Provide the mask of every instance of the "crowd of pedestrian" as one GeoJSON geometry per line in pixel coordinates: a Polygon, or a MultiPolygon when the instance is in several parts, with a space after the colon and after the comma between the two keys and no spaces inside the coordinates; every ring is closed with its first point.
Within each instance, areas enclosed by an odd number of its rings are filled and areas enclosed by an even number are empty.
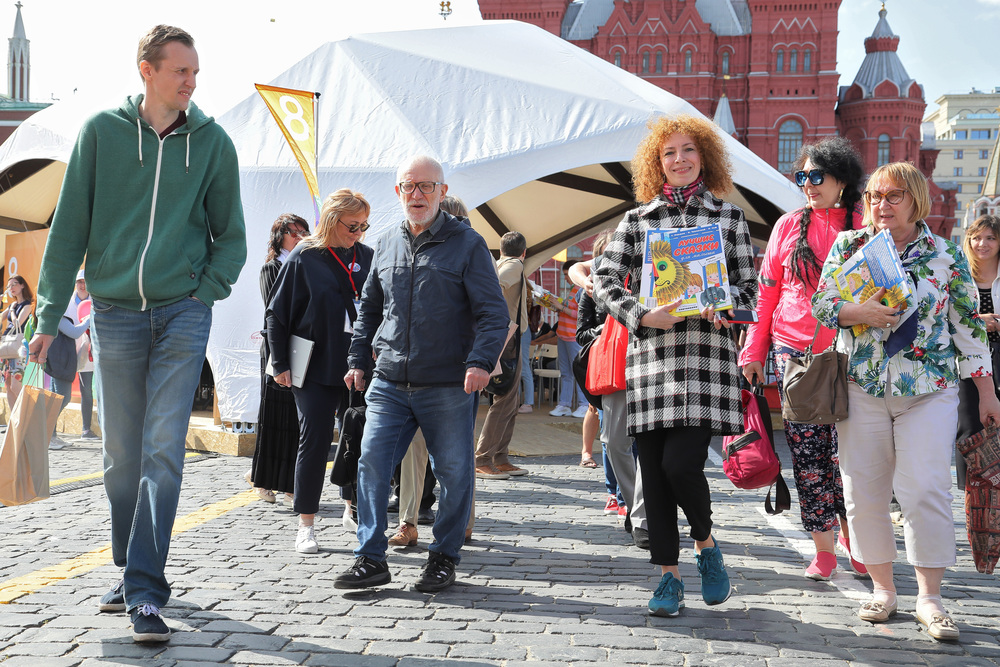
{"type": "MultiPolygon", "coordinates": [[[[686,605],[679,564],[691,546],[705,604],[723,605],[732,593],[705,468],[712,437],[743,432],[743,385],[782,376],[787,361],[834,342],[849,358],[850,415],[836,426],[785,422],[804,528],[812,534],[816,554],[802,574],[817,581],[832,577],[840,547],[857,576],[870,576],[874,589],[857,614],[870,623],[884,623],[898,611],[892,564],[897,552],[888,507],[894,491],[902,510],[906,552],[919,586],[915,615],[936,640],[956,640],[960,632],[941,602],[941,582],[955,560],[950,471],[962,379],[970,381],[980,423],[1000,422],[1000,405],[991,376],[999,339],[995,316],[1000,223],[990,218],[971,228],[965,252],[928,229],[929,193],[919,169],[901,162],[881,166],[866,180],[859,155],[841,138],[803,147],[793,176],[807,203],[777,221],[758,272],[744,211],[724,198],[735,188],[725,142],[711,121],[685,115],[653,120],[632,161],[635,208],[596,242],[592,262],[562,269],[578,286],[556,307],[559,384],[554,415],[585,419],[581,465],[597,468],[590,447],[600,431],[610,500],[661,575],[647,607],[652,615],[676,617],[686,605]],[[740,349],[725,309],[703,304],[690,317],[677,314],[680,299],[654,303],[639,293],[649,232],[712,226],[721,233],[728,305],[759,313],[740,349]],[[832,274],[880,230],[889,230],[914,296],[903,306],[886,306],[879,293],[858,304],[842,298],[832,274]],[[626,330],[625,382],[599,398],[584,393],[571,364],[612,319],[626,330]]],[[[320,550],[315,523],[337,422],[355,401],[367,404],[355,484],[342,490],[345,524],[357,530],[354,558],[334,580],[335,589],[353,590],[391,583],[388,546],[412,546],[425,471],[441,486],[426,563],[413,589],[431,594],[454,583],[463,545],[473,533],[475,479],[504,479],[529,473],[509,461],[508,448],[516,415],[531,411],[533,384],[522,352],[531,338],[526,239],[518,231],[503,235],[498,262],[449,194],[444,166],[423,154],[403,160],[394,180],[403,219],[369,246],[364,243],[371,207],[362,194],[343,187],[324,199],[314,231],[296,214],[283,214],[273,223],[259,280],[265,309],[257,451],[247,479],[262,500],[288,502],[297,516],[295,550],[307,554],[320,550]],[[401,524],[389,539],[387,513],[395,476],[401,524]],[[474,439],[475,417],[484,391],[494,394],[480,438],[474,439]],[[504,378],[504,360],[513,361],[513,376],[504,378]]],[[[204,359],[213,303],[227,296],[246,259],[246,244],[235,152],[227,134],[190,101],[199,67],[192,36],[172,26],[156,26],[141,40],[137,61],[145,92],[85,122],[69,164],[42,263],[38,294],[38,326],[27,359],[44,365],[56,335],[90,336],[105,457],[104,481],[111,514],[112,556],[124,575],[100,600],[100,611],[129,613],[136,642],[163,642],[171,635],[160,613],[172,593],[164,572],[181,482],[185,431],[204,359]],[[92,268],[71,287],[85,254],[92,268]]],[[[10,276],[1,317],[6,332],[23,330],[32,307],[33,293],[21,276],[10,276]]],[[[24,359],[3,362],[9,402],[15,401],[24,359]]]]}

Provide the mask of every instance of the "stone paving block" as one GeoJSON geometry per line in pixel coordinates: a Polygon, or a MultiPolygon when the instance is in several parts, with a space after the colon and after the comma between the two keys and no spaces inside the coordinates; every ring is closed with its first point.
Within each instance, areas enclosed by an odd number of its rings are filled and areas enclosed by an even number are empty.
{"type": "Polygon", "coordinates": [[[161,659],[168,659],[180,661],[194,661],[206,663],[222,664],[231,656],[235,654],[235,650],[220,648],[192,647],[188,646],[177,646],[169,645],[158,657],[161,659]]]}
{"type": "Polygon", "coordinates": [[[273,632],[279,626],[275,623],[268,623],[250,622],[227,620],[213,620],[199,628],[203,632],[216,632],[230,634],[236,633],[253,634],[268,634],[273,632]]]}
{"type": "Polygon", "coordinates": [[[600,662],[606,661],[608,657],[608,651],[603,648],[579,646],[549,646],[542,645],[531,647],[529,652],[530,658],[541,660],[550,660],[574,663],[587,661],[600,662]]]}
{"type": "Polygon", "coordinates": [[[918,665],[922,666],[927,665],[920,653],[913,652],[908,652],[896,650],[864,649],[857,649],[852,651],[857,662],[881,665],[918,665]]]}
{"type": "Polygon", "coordinates": [[[22,655],[32,655],[42,657],[56,657],[65,655],[70,653],[75,647],[74,643],[63,641],[65,642],[46,642],[42,643],[34,642],[17,643],[10,646],[5,649],[4,653],[11,656],[22,655]]]}
{"type": "Polygon", "coordinates": [[[435,656],[442,657],[446,656],[450,649],[449,646],[441,644],[431,644],[420,642],[399,643],[388,641],[375,641],[370,644],[366,652],[372,655],[395,656],[399,657],[408,656],[435,656]]]}
{"type": "Polygon", "coordinates": [[[303,664],[308,667],[397,667],[399,663],[397,659],[393,657],[362,655],[347,653],[323,653],[310,656],[303,664]]]}
{"type": "Polygon", "coordinates": [[[235,652],[244,650],[255,651],[259,650],[264,651],[279,651],[291,641],[288,637],[274,634],[231,633],[218,644],[218,648],[231,649],[235,652]]]}
{"type": "Polygon", "coordinates": [[[766,667],[769,661],[758,657],[744,656],[700,654],[698,655],[689,655],[686,664],[691,667],[714,666],[722,665],[726,667],[766,667]]]}
{"type": "Polygon", "coordinates": [[[485,664],[479,661],[503,661],[502,664],[510,664],[510,660],[524,660],[527,655],[526,647],[503,644],[467,644],[459,643],[451,646],[450,650],[447,654],[448,659],[464,659],[461,664],[485,664]]]}

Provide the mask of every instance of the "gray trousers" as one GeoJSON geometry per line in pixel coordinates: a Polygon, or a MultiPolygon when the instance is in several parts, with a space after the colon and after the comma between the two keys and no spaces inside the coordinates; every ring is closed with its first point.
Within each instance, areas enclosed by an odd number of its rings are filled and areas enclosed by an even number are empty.
{"type": "Polygon", "coordinates": [[[625,390],[602,396],[603,416],[600,436],[607,449],[607,454],[622,494],[628,504],[630,517],[633,527],[647,528],[641,481],[641,473],[637,462],[632,452],[632,440],[627,434],[627,410],[626,393],[625,390]]]}

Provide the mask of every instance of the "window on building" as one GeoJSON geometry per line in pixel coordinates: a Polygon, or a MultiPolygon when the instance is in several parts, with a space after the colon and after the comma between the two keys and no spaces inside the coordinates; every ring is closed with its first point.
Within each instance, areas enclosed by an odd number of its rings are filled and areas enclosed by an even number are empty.
{"type": "Polygon", "coordinates": [[[778,170],[783,173],[790,173],[802,145],[803,135],[803,130],[802,126],[799,122],[792,120],[787,120],[779,127],[778,154],[778,170]]]}
{"type": "Polygon", "coordinates": [[[959,159],[963,159],[964,154],[964,150],[954,150],[954,159],[958,160],[959,159]]]}
{"type": "Polygon", "coordinates": [[[982,129],[978,130],[974,129],[975,130],[971,130],[971,139],[976,140],[986,140],[990,139],[991,135],[991,130],[987,129],[982,129]]]}
{"type": "Polygon", "coordinates": [[[684,56],[684,69],[685,73],[691,73],[692,69],[693,58],[693,54],[690,49],[685,51],[684,56]]]}
{"type": "Polygon", "coordinates": [[[655,69],[656,73],[662,73],[663,61],[663,53],[658,51],[656,54],[655,63],[655,69]]]}
{"type": "Polygon", "coordinates": [[[963,168],[961,167],[955,167],[953,170],[953,176],[963,176],[963,168]]]}
{"type": "Polygon", "coordinates": [[[780,72],[784,71],[784,50],[778,49],[776,57],[776,71],[780,72]]]}
{"type": "Polygon", "coordinates": [[[956,140],[965,140],[968,138],[968,134],[966,130],[956,130],[954,138],[956,140]]]}
{"type": "Polygon", "coordinates": [[[983,190],[983,184],[979,183],[981,184],[977,184],[977,194],[981,194],[983,190]]]}
{"type": "Polygon", "coordinates": [[[642,57],[642,70],[641,70],[643,74],[648,74],[649,72],[650,58],[650,54],[647,50],[647,52],[643,52],[642,57]]]}
{"type": "Polygon", "coordinates": [[[615,52],[613,57],[614,59],[614,65],[619,68],[622,67],[622,56],[621,52],[615,52]]]}
{"type": "Polygon", "coordinates": [[[877,143],[877,165],[880,166],[890,163],[890,136],[884,133],[879,135],[877,143]]]}
{"type": "Polygon", "coordinates": [[[978,176],[982,177],[986,176],[987,168],[985,167],[979,167],[978,170],[978,176]]]}
{"type": "Polygon", "coordinates": [[[960,194],[964,191],[963,190],[962,184],[957,184],[956,189],[956,193],[960,194]]]}
{"type": "Polygon", "coordinates": [[[803,71],[807,72],[811,71],[811,51],[807,48],[803,53],[803,71]]]}
{"type": "Polygon", "coordinates": [[[797,70],[798,53],[796,49],[791,49],[789,56],[789,68],[791,72],[796,72],[797,70]]]}
{"type": "Polygon", "coordinates": [[[722,54],[722,74],[727,76],[730,72],[730,55],[727,51],[722,54]]]}
{"type": "Polygon", "coordinates": [[[984,149],[979,151],[979,158],[984,160],[989,159],[989,151],[988,149],[984,149]]]}

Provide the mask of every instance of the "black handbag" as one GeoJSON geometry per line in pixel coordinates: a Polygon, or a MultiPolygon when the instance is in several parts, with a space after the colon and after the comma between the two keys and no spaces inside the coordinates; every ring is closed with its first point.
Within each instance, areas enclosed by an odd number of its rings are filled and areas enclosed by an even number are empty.
{"type": "Polygon", "coordinates": [[[48,348],[45,366],[45,372],[52,377],[62,380],[72,381],[77,372],[77,353],[75,341],[58,331],[56,336],[48,348]]]}
{"type": "Polygon", "coordinates": [[[357,480],[358,464],[361,452],[361,445],[366,419],[366,407],[362,391],[351,390],[349,398],[349,406],[345,411],[341,422],[339,438],[331,469],[330,478],[331,483],[344,487],[355,485],[357,480]]]}
{"type": "Polygon", "coordinates": [[[572,362],[572,370],[578,385],[582,391],[589,404],[599,410],[602,409],[602,398],[590,393],[586,388],[586,381],[590,350],[598,338],[595,337],[582,346],[580,350],[574,358],[572,362]]]}
{"type": "Polygon", "coordinates": [[[520,325],[521,321],[521,308],[524,292],[524,279],[522,266],[520,294],[517,308],[516,327],[506,344],[498,360],[498,365],[500,372],[491,375],[484,391],[496,397],[504,396],[514,389],[520,376],[517,372],[521,353],[520,345],[521,341],[520,325]]]}

